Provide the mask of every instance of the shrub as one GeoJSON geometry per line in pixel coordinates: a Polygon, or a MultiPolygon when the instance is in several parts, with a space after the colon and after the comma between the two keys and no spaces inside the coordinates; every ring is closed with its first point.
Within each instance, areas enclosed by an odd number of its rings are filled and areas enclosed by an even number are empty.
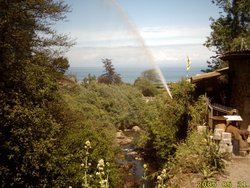
{"type": "Polygon", "coordinates": [[[148,97],[153,97],[159,93],[159,92],[155,85],[152,84],[148,79],[143,77],[140,77],[136,79],[134,83],[134,86],[140,90],[142,92],[143,96],[148,97]]]}
{"type": "Polygon", "coordinates": [[[189,127],[194,128],[196,128],[198,124],[199,125],[202,125],[206,123],[207,118],[208,102],[208,98],[204,96],[200,96],[196,102],[192,105],[189,106],[189,113],[191,118],[189,122],[189,127]]]}
{"type": "Polygon", "coordinates": [[[144,122],[146,129],[147,133],[147,137],[143,136],[144,146],[146,150],[149,150],[149,154],[151,158],[156,158],[158,162],[157,167],[161,166],[167,160],[170,155],[174,154],[175,150],[175,144],[186,137],[188,127],[189,115],[188,108],[192,101],[191,94],[193,90],[193,86],[189,83],[183,80],[177,83],[173,83],[171,86],[172,89],[173,99],[169,98],[165,92],[156,96],[152,102],[147,103],[145,110],[145,115],[144,122]]]}
{"type": "Polygon", "coordinates": [[[210,178],[223,171],[225,166],[224,165],[224,160],[226,157],[226,155],[219,152],[219,146],[211,140],[207,138],[209,138],[210,133],[199,133],[196,131],[191,131],[188,135],[187,139],[182,143],[177,146],[176,152],[174,158],[168,162],[164,169],[169,173],[165,177],[164,183],[170,186],[177,186],[179,182],[176,182],[176,178],[180,180],[185,177],[185,174],[198,174],[201,180],[206,180],[210,178]]]}

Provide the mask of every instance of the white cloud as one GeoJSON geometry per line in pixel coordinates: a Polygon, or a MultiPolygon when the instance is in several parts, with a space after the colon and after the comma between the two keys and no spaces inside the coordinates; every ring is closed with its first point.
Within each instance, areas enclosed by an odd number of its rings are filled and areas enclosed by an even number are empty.
{"type": "Polygon", "coordinates": [[[141,29],[142,33],[143,36],[154,37],[177,37],[188,36],[186,37],[195,36],[203,36],[204,34],[208,34],[209,31],[208,28],[204,27],[191,27],[175,26],[169,27],[163,26],[161,27],[145,27],[141,29]]]}
{"type": "Polygon", "coordinates": [[[209,30],[207,28],[203,27],[183,27],[177,26],[175,27],[160,27],[142,28],[141,33],[142,37],[146,40],[147,44],[155,46],[160,45],[165,45],[184,44],[203,44],[206,38],[209,34],[209,30]]]}
{"type": "Polygon", "coordinates": [[[182,63],[186,63],[186,58],[188,54],[195,65],[202,62],[206,62],[212,54],[209,50],[201,44],[205,42],[205,37],[209,35],[209,30],[202,27],[182,27],[178,26],[176,27],[149,27],[140,29],[140,33],[145,42],[149,47],[151,53],[150,56],[146,54],[149,51],[143,49],[141,41],[130,31],[119,28],[117,30],[81,31],[75,31],[71,32],[72,37],[77,39],[77,45],[70,50],[67,55],[68,55],[70,62],[72,66],[92,66],[101,65],[101,58],[112,58],[114,63],[120,66],[131,65],[143,65],[149,63],[149,57],[152,55],[155,61],[160,64],[172,63],[177,62],[182,63]]]}
{"type": "Polygon", "coordinates": [[[74,48],[70,51],[67,54],[68,57],[72,66],[102,66],[101,61],[103,59],[108,58],[112,59],[114,64],[119,66],[130,65],[137,65],[137,66],[145,64],[143,63],[148,63],[147,57],[144,52],[145,51],[140,48],[134,47],[77,47],[79,48],[74,48]]]}
{"type": "MultiPolygon", "coordinates": [[[[141,48],[137,47],[89,47],[91,48],[85,47],[73,48],[68,54],[67,54],[70,60],[71,66],[102,66],[101,59],[106,58],[111,58],[115,66],[139,66],[150,65],[150,61],[148,57],[149,57],[145,50],[141,48]]],[[[194,45],[180,45],[158,46],[154,46],[150,48],[151,55],[153,56],[153,60],[157,63],[161,65],[172,65],[170,64],[178,65],[185,64],[186,62],[187,55],[189,55],[192,61],[192,65],[199,65],[202,61],[205,65],[205,63],[212,54],[204,47],[200,45],[192,44],[194,45]]]]}
{"type": "MultiPolygon", "coordinates": [[[[146,44],[150,46],[166,45],[185,44],[203,44],[206,38],[209,34],[209,29],[202,27],[183,27],[177,26],[175,27],[148,27],[142,28],[138,31],[139,33],[145,41],[146,44]]],[[[101,30],[87,31],[71,31],[70,35],[77,39],[77,46],[86,47],[104,47],[127,46],[139,46],[141,43],[138,38],[136,34],[128,29],[119,27],[112,30],[105,30],[99,29],[101,30]]]]}
{"type": "Polygon", "coordinates": [[[122,46],[126,46],[131,45],[136,46],[136,41],[135,36],[131,35],[128,31],[124,30],[120,30],[118,29],[116,30],[102,30],[96,31],[98,30],[92,31],[72,31],[69,33],[72,37],[76,39],[77,45],[75,46],[80,47],[107,47],[122,46]]]}

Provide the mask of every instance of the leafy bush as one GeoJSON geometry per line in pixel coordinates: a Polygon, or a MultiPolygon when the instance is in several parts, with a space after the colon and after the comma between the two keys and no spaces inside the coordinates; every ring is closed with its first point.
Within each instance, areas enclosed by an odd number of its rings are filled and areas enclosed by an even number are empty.
{"type": "Polygon", "coordinates": [[[82,94],[85,100],[90,102],[92,106],[98,109],[100,113],[91,113],[92,115],[99,116],[101,114],[105,115],[103,117],[99,117],[103,120],[101,121],[106,120],[110,122],[115,125],[115,127],[123,129],[126,128],[130,128],[136,125],[140,125],[142,120],[144,117],[143,113],[145,104],[141,94],[137,89],[132,86],[126,85],[115,85],[95,84],[91,84],[82,89],[82,94]]]}
{"type": "Polygon", "coordinates": [[[175,144],[186,137],[188,127],[189,115],[189,106],[192,100],[191,94],[193,90],[193,86],[189,83],[184,80],[177,83],[174,83],[171,85],[173,97],[173,99],[169,98],[165,92],[160,95],[157,95],[153,101],[148,103],[145,110],[144,126],[146,127],[147,134],[146,139],[143,135],[142,139],[144,142],[144,146],[146,150],[149,150],[150,158],[157,158],[158,163],[158,167],[164,163],[162,162],[167,160],[169,156],[173,154],[175,150],[175,144]]]}
{"type": "MultiPolygon", "coordinates": [[[[81,86],[70,84],[60,88],[63,103],[68,105],[68,110],[67,115],[69,126],[70,127],[62,136],[60,140],[60,147],[55,153],[57,161],[57,177],[54,182],[55,185],[62,186],[76,186],[81,185],[83,174],[81,164],[86,156],[84,150],[84,144],[86,140],[90,140],[92,147],[89,159],[91,164],[88,173],[95,174],[97,162],[101,158],[110,163],[110,185],[114,186],[119,183],[119,174],[116,168],[115,161],[116,149],[114,145],[114,140],[115,132],[119,129],[130,128],[135,125],[143,126],[143,124],[145,117],[145,103],[140,92],[132,86],[126,85],[109,85],[92,82],[89,84],[79,85],[81,86]]],[[[92,183],[99,185],[93,179],[92,183]]]]}
{"type": "Polygon", "coordinates": [[[179,184],[175,180],[185,177],[185,174],[199,174],[200,178],[206,180],[212,177],[220,172],[224,170],[224,160],[226,157],[226,155],[219,152],[219,146],[211,140],[209,138],[210,133],[199,133],[196,131],[191,131],[188,135],[186,141],[178,145],[174,158],[168,163],[166,165],[164,169],[168,172],[167,176],[165,178],[165,182],[172,186],[176,186],[179,184]]]}
{"type": "MultiPolygon", "coordinates": [[[[111,185],[114,185],[119,178],[115,165],[115,148],[113,142],[116,129],[115,127],[108,117],[108,112],[102,106],[101,98],[97,95],[101,93],[95,91],[97,87],[90,88],[88,89],[82,86],[74,85],[72,83],[61,88],[62,101],[67,105],[68,112],[66,112],[69,127],[60,138],[60,143],[59,147],[55,152],[55,161],[57,164],[56,170],[57,174],[54,178],[54,185],[61,187],[73,186],[74,187],[82,185],[83,181],[84,172],[81,166],[86,156],[85,147],[85,141],[90,140],[92,147],[89,158],[90,167],[89,168],[89,173],[94,175],[96,168],[97,162],[102,158],[111,164],[110,170],[111,178],[110,176],[111,185]]],[[[94,180],[93,184],[98,185],[94,180]]],[[[103,84],[102,86],[107,86],[103,84]]]]}
{"type": "Polygon", "coordinates": [[[202,124],[206,121],[208,100],[206,97],[202,96],[195,102],[192,97],[193,86],[185,81],[183,80],[178,83],[171,85],[173,97],[173,101],[164,95],[158,95],[153,103],[149,105],[153,106],[154,113],[150,114],[154,116],[154,124],[150,124],[148,132],[150,133],[147,141],[151,143],[150,147],[154,148],[157,158],[161,159],[162,165],[165,160],[165,166],[159,174],[158,172],[157,182],[157,186],[160,187],[173,186],[171,187],[179,186],[180,181],[184,179],[186,174],[199,174],[204,179],[208,179],[224,169],[224,160],[225,156],[219,152],[218,145],[208,139],[210,133],[201,134],[196,131],[197,126],[202,124]],[[186,133],[187,136],[182,137],[186,133]]]}
{"type": "Polygon", "coordinates": [[[189,127],[196,128],[198,124],[199,125],[202,125],[206,123],[207,118],[208,102],[208,98],[204,96],[200,96],[196,102],[192,105],[189,106],[189,113],[191,118],[189,122],[189,127]]]}
{"type": "Polygon", "coordinates": [[[156,86],[153,85],[148,79],[143,77],[140,77],[136,79],[134,83],[134,86],[140,90],[142,92],[143,96],[148,97],[153,97],[157,94],[159,93],[159,92],[156,87],[156,86]]]}

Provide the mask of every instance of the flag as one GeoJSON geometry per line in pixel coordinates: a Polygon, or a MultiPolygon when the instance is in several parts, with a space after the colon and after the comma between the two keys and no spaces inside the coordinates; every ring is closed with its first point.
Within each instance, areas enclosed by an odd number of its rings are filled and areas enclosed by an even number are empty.
{"type": "Polygon", "coordinates": [[[187,68],[186,66],[187,72],[189,70],[191,65],[191,61],[188,55],[187,58],[187,68]]]}

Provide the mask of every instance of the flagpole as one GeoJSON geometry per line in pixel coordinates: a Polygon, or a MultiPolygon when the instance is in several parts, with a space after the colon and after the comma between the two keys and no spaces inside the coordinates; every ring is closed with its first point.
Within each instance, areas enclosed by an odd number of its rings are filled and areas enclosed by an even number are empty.
{"type": "Polygon", "coordinates": [[[191,61],[188,55],[187,57],[187,61],[186,74],[187,80],[189,77],[189,70],[191,65],[191,61]]]}

